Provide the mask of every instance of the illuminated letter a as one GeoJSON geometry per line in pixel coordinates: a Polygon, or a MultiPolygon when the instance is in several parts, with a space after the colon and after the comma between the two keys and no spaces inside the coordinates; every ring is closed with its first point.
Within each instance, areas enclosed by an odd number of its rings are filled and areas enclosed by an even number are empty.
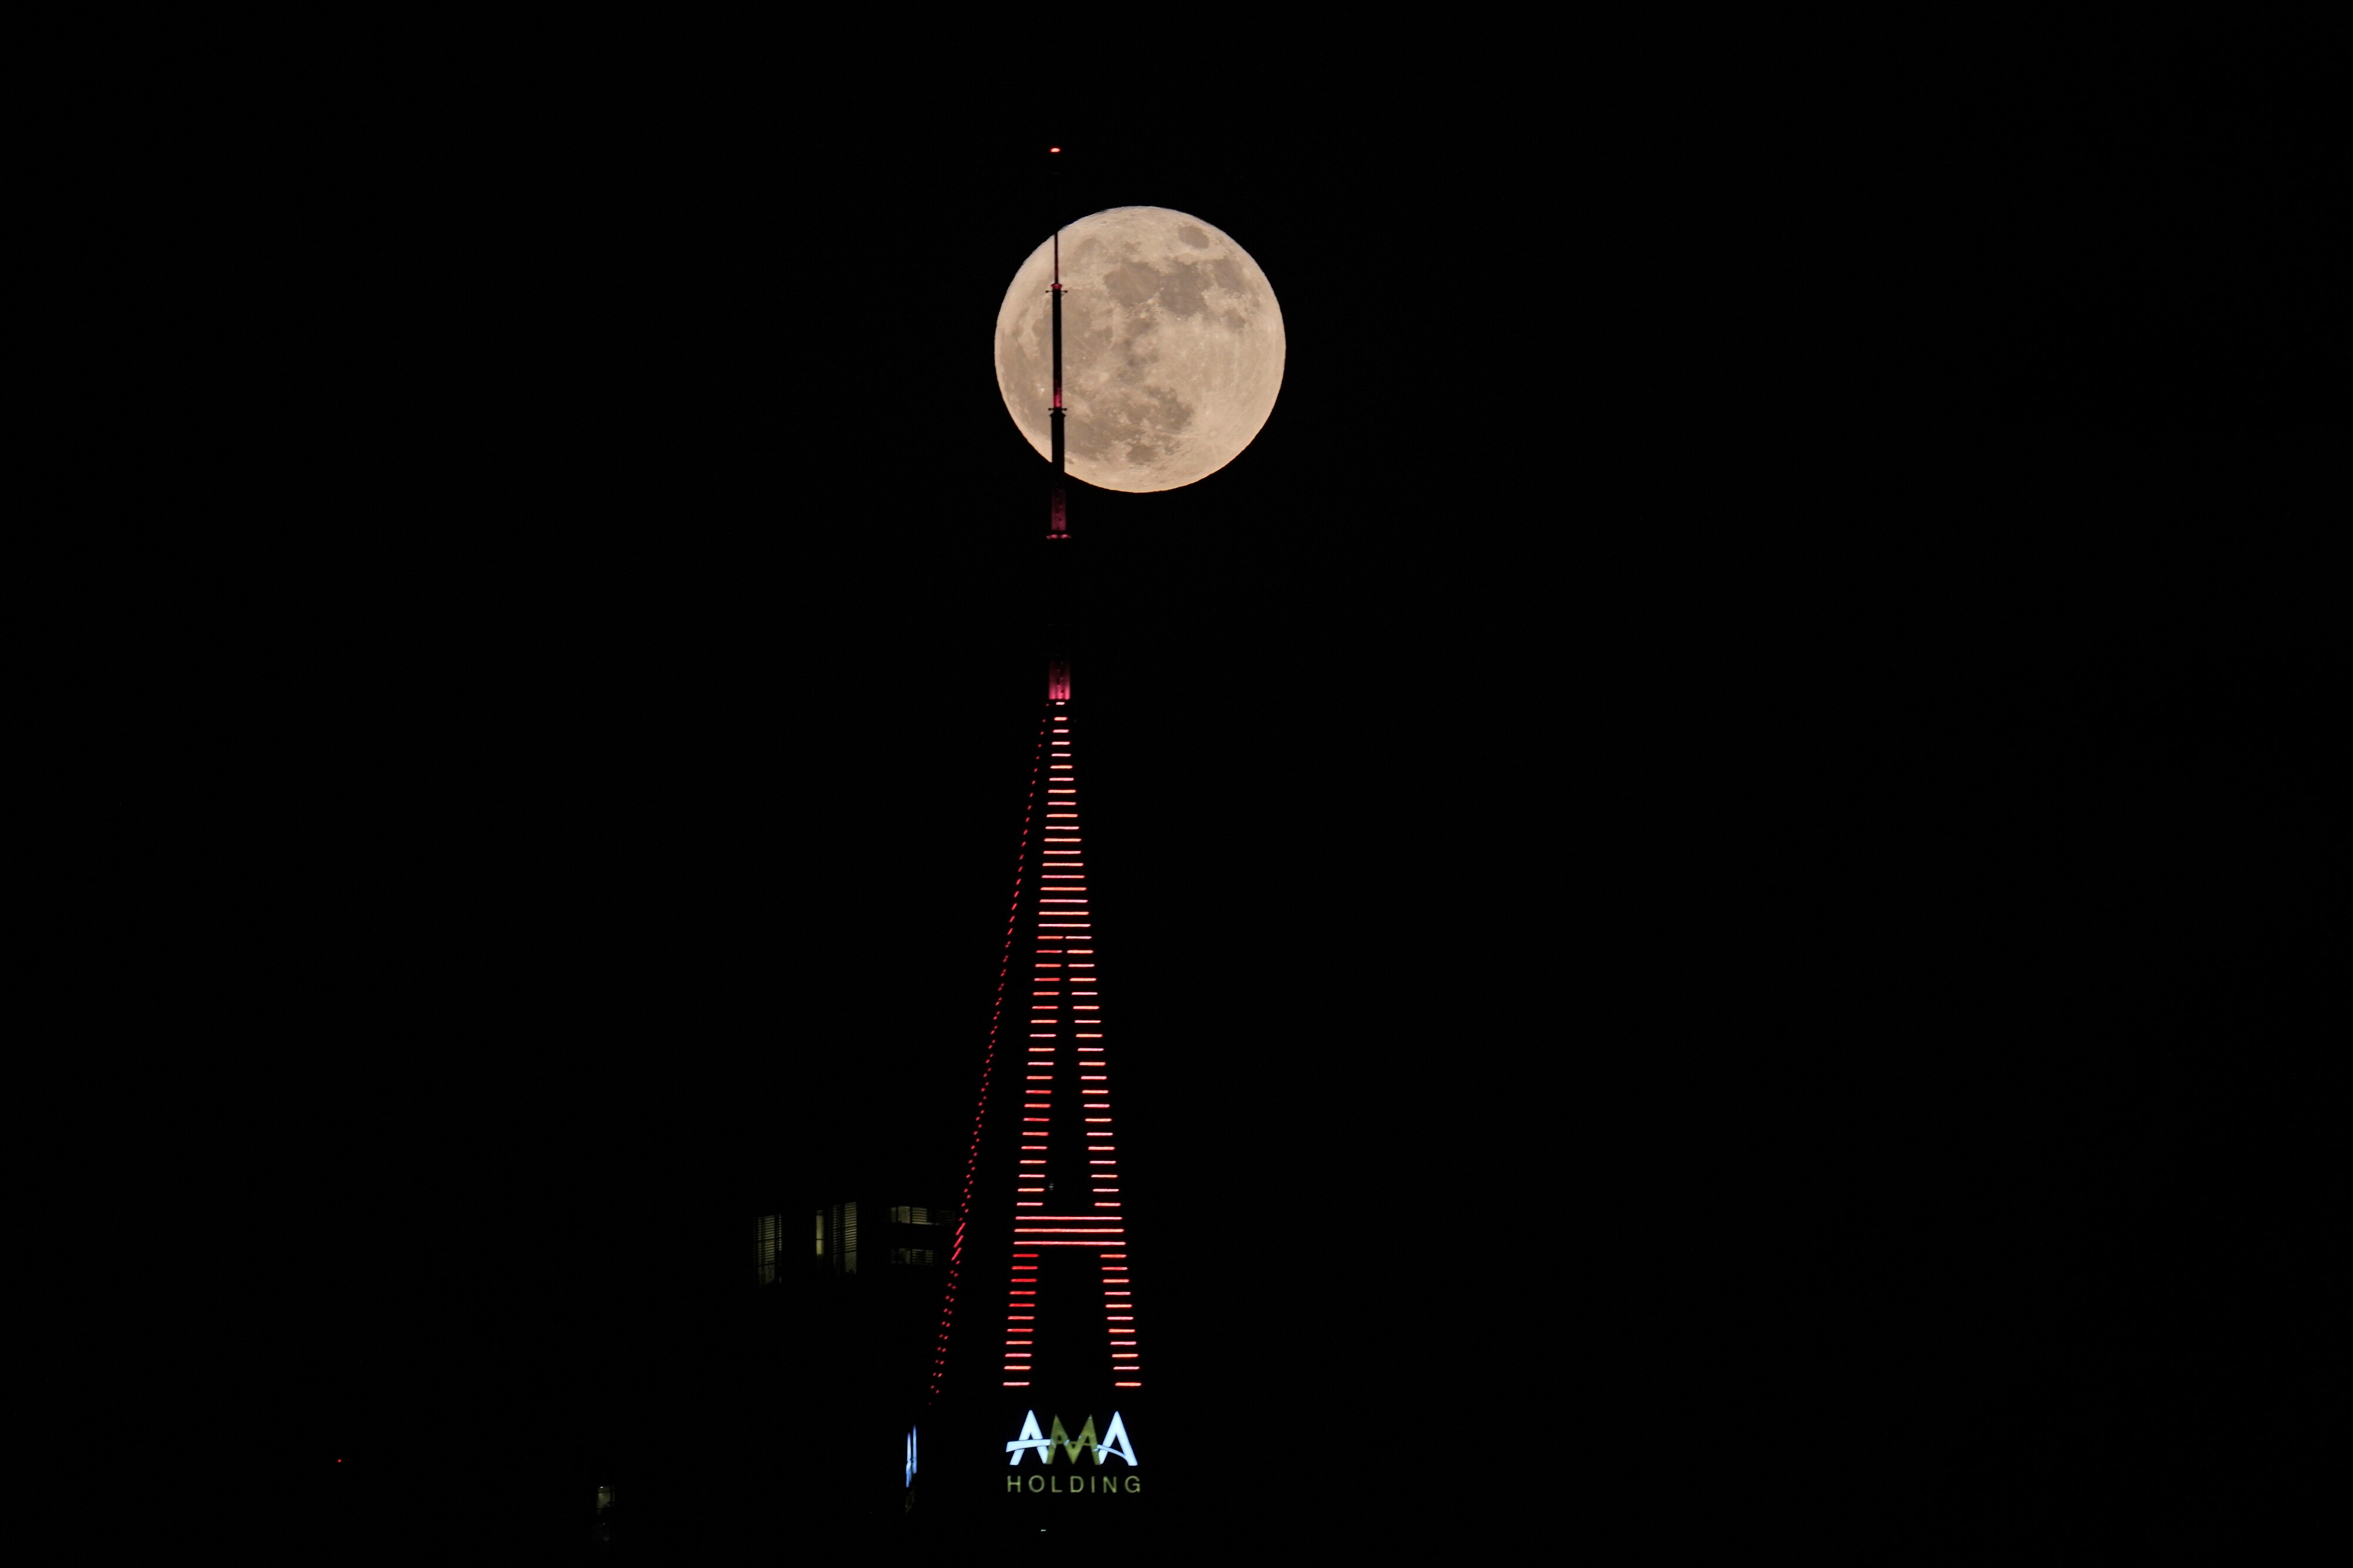
{"type": "Polygon", "coordinates": [[[1137,1464],[1133,1448],[1120,1415],[1115,1410],[1097,1447],[1096,1461],[1102,1463],[1105,1455],[1116,1451],[1132,1468],[1137,1464]]]}
{"type": "Polygon", "coordinates": [[[1048,1440],[1041,1433],[1032,1410],[1026,1414],[1024,1424],[1018,1436],[1006,1446],[1010,1458],[1008,1464],[1017,1466],[1024,1454],[1032,1451],[1038,1452],[1042,1465],[1050,1463],[1051,1450],[1048,1440]]]}

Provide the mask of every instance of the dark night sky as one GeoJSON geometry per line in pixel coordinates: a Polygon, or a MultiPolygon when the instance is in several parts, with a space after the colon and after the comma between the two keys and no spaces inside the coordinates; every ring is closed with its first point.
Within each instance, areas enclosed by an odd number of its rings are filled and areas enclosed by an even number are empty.
{"type": "Polygon", "coordinates": [[[190,153],[174,191],[200,232],[174,320],[229,363],[153,479],[195,523],[90,588],[173,609],[124,658],[145,693],[132,752],[193,786],[156,833],[159,928],[199,931],[181,995],[214,1037],[182,1086],[227,1116],[221,1289],[243,1306],[287,1452],[462,1439],[480,1463],[578,1428],[586,1345],[651,1364],[748,1206],[856,1180],[947,1196],[974,1086],[1039,681],[1031,573],[1045,476],[1000,408],[987,343],[1005,279],[1056,222],[1130,202],[1193,211],[1234,235],[1272,279],[1291,337],[1282,398],[1248,453],[1184,492],[1074,497],[1091,602],[1078,673],[1105,945],[1157,1048],[1136,1068],[1170,1257],[1235,1286],[1187,1299],[1203,1386],[1351,1432],[1392,1409],[1512,1448],[1539,1425],[1656,1490],[1788,1466],[1899,1516],[2005,1538],[2064,1506],[2129,1514],[2211,1458],[2211,1415],[2294,1352],[2247,1344],[2239,1306],[2293,1293],[2288,1248],[2227,1195],[2300,942],[2288,905],[2239,890],[2251,864],[2291,871],[2318,788],[2305,742],[2322,647],[2309,526],[2324,333],[2307,178],[2319,89],[2269,49],[2188,37],[2027,70],[1925,51],[1851,83],[1637,68],[1574,93],[1559,116],[1396,112],[1372,93],[1309,130],[1169,134],[986,116],[849,135],[727,92],[447,94],[367,115],[328,77],[240,133],[265,159],[190,153]]]}

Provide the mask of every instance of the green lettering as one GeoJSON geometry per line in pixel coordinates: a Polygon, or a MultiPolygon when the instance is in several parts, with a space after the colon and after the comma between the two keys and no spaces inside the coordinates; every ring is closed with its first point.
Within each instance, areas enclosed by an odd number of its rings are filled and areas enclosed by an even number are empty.
{"type": "Polygon", "coordinates": [[[1050,1466],[1058,1447],[1068,1461],[1075,1465],[1082,1455],[1095,1451],[1098,1444],[1091,1415],[1086,1418],[1075,1437],[1067,1433],[1060,1418],[1057,1415],[1052,1420],[1049,1434],[1050,1445],[1042,1457],[1050,1466]]]}
{"type": "Polygon", "coordinates": [[[1139,1478],[1133,1474],[1124,1477],[1124,1489],[1131,1494],[1140,1491],[1139,1478]]]}

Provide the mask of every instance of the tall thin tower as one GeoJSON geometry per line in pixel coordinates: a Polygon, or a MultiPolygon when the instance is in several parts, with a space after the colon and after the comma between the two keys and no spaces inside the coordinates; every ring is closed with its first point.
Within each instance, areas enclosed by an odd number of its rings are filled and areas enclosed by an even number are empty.
{"type": "Polygon", "coordinates": [[[1149,1317],[1134,1265],[1119,1136],[1120,1026],[1093,918],[1082,815],[1070,643],[1071,539],[1067,515],[1059,238],[1056,235],[1052,290],[1051,489],[1045,565],[1049,637],[1047,683],[989,1037],[931,1373],[923,1456],[937,1483],[923,1491],[924,1503],[1028,1529],[1077,1525],[1113,1529],[1137,1521],[1145,1485],[1135,1442],[1148,1441],[1149,1317]]]}
{"type": "Polygon", "coordinates": [[[1053,238],[1054,263],[1050,296],[1052,366],[1052,398],[1050,413],[1050,447],[1052,471],[1046,570],[1050,633],[1048,697],[1050,702],[1067,703],[1071,696],[1069,628],[1070,563],[1065,547],[1069,544],[1065,481],[1065,416],[1061,374],[1063,289],[1059,280],[1059,230],[1053,238]]]}

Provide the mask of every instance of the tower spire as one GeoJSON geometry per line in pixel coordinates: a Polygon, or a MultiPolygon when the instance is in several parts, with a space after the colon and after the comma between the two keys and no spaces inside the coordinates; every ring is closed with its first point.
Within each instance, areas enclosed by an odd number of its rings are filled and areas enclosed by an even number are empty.
{"type": "MultiPolygon", "coordinates": [[[[1059,229],[1053,238],[1053,272],[1050,289],[1051,307],[1052,397],[1050,417],[1052,475],[1048,542],[1050,547],[1069,543],[1065,489],[1065,414],[1062,386],[1062,289],[1059,274],[1059,229]]],[[[1067,565],[1056,550],[1048,562],[1048,587],[1050,643],[1048,695],[1050,703],[1066,703],[1071,696],[1065,583],[1067,565]]]]}
{"type": "Polygon", "coordinates": [[[1050,289],[1051,303],[1052,401],[1050,412],[1051,455],[1054,474],[1049,537],[1067,538],[1067,523],[1064,491],[1065,447],[1062,373],[1062,289],[1059,277],[1059,230],[1053,237],[1053,272],[1050,289]]]}

